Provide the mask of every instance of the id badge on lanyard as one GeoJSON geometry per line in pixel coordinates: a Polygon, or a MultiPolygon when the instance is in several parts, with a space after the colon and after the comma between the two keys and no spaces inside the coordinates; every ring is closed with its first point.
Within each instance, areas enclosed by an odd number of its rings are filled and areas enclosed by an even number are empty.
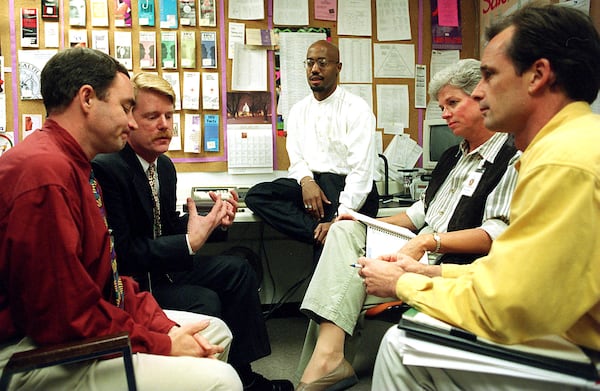
{"type": "Polygon", "coordinates": [[[471,197],[478,185],[485,170],[483,166],[486,160],[483,160],[477,168],[477,169],[471,172],[463,184],[462,190],[461,191],[461,195],[468,196],[466,197],[471,197]]]}

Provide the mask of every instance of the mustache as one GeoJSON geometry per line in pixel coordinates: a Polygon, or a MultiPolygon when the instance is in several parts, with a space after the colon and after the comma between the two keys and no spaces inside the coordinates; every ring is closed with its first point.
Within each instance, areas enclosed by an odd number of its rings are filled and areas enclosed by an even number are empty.
{"type": "Polygon", "coordinates": [[[173,131],[172,129],[168,129],[163,131],[162,131],[159,133],[154,137],[152,138],[155,140],[163,138],[172,138],[173,136],[173,131]]]}

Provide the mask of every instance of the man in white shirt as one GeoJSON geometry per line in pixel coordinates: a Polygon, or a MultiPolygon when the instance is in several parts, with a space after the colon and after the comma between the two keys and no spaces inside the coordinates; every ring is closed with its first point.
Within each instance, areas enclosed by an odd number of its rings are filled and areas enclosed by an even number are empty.
{"type": "Polygon", "coordinates": [[[362,98],[350,93],[337,85],[337,78],[342,68],[337,47],[324,39],[311,44],[307,52],[306,64],[307,80],[313,93],[293,105],[286,122],[287,140],[286,146],[290,161],[288,177],[257,184],[249,190],[245,198],[247,206],[271,226],[295,239],[312,244],[316,242],[322,244],[329,228],[338,211],[353,210],[375,217],[378,209],[378,196],[373,177],[377,155],[374,142],[375,118],[369,106],[362,98]]]}

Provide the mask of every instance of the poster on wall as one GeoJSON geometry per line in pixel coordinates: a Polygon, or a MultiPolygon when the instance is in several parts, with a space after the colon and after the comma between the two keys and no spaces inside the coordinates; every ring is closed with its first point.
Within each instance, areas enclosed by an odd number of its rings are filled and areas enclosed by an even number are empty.
{"type": "Polygon", "coordinates": [[[132,17],[131,0],[116,0],[115,9],[115,27],[132,27],[132,17]]]}
{"type": "MultiPolygon", "coordinates": [[[[504,0],[502,1],[480,1],[480,52],[481,54],[486,43],[485,36],[485,29],[493,23],[505,16],[510,14],[534,0],[504,0]]],[[[551,0],[535,0],[544,3],[551,3],[551,0]]]]}
{"type": "Polygon", "coordinates": [[[460,3],[456,0],[442,1],[444,0],[431,0],[431,11],[432,9],[431,20],[432,49],[445,50],[458,50],[462,49],[462,36],[460,20],[460,3]]]}
{"type": "Polygon", "coordinates": [[[29,100],[42,99],[40,88],[40,82],[41,70],[52,56],[57,53],[57,50],[50,50],[18,50],[18,60],[20,92],[22,100],[29,100]]]}
{"type": "Polygon", "coordinates": [[[148,26],[155,27],[155,17],[154,4],[154,0],[138,0],[138,21],[140,26],[148,26]]]}
{"type": "Polygon", "coordinates": [[[41,114],[32,114],[26,113],[22,115],[22,128],[21,133],[23,139],[30,135],[36,130],[41,129],[43,120],[41,114]]]}
{"type": "Polygon", "coordinates": [[[0,132],[0,156],[14,146],[14,132],[0,132]]]}
{"type": "Polygon", "coordinates": [[[39,47],[38,22],[38,10],[35,8],[21,8],[21,47],[39,47]]]}
{"type": "Polygon", "coordinates": [[[215,0],[201,0],[200,11],[200,23],[199,21],[200,26],[204,26],[215,27],[216,25],[216,17],[215,4],[215,0]]]}

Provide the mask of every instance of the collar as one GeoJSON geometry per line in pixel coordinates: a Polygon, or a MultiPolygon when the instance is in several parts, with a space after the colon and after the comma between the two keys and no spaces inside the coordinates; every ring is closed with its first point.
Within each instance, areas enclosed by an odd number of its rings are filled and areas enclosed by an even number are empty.
{"type": "Polygon", "coordinates": [[[463,155],[472,154],[476,154],[480,155],[483,160],[493,163],[498,153],[502,147],[505,143],[508,137],[508,133],[496,132],[493,136],[481,145],[469,153],[468,150],[468,144],[466,140],[463,140],[460,144],[460,149],[463,155]]]}
{"type": "MultiPolygon", "coordinates": [[[[137,154],[136,155],[136,156],[140,163],[142,167],[144,172],[148,172],[147,171],[151,163],[153,163],[154,162],[148,162],[137,154]]],[[[155,163],[157,167],[157,160],[159,159],[155,159],[154,164],[155,163]]]]}

